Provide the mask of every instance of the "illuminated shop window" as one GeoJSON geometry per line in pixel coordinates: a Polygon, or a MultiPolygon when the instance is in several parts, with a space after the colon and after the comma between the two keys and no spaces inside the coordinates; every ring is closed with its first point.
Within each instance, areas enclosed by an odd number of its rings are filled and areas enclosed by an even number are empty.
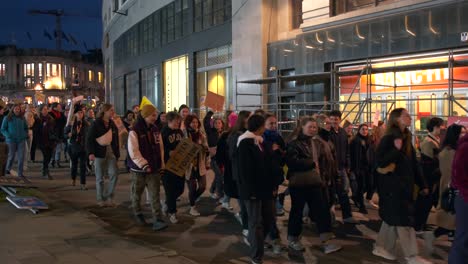
{"type": "Polygon", "coordinates": [[[449,105],[448,94],[446,93],[444,93],[443,98],[443,114],[444,116],[448,116],[449,114],[449,105]]]}
{"type": "Polygon", "coordinates": [[[93,81],[94,77],[94,72],[91,70],[89,70],[88,73],[88,81],[91,82],[93,81]]]}
{"type": "Polygon", "coordinates": [[[6,68],[4,63],[0,63],[0,77],[5,77],[6,73],[5,68],[6,70],[6,68]]]}
{"type": "Polygon", "coordinates": [[[182,56],[164,62],[164,81],[165,103],[165,108],[167,112],[172,111],[176,108],[177,109],[182,104],[187,104],[188,88],[188,60],[187,56],[182,56]]]}
{"type": "Polygon", "coordinates": [[[98,82],[101,83],[103,82],[103,76],[102,72],[98,72],[98,82]]]}
{"type": "Polygon", "coordinates": [[[432,93],[431,98],[430,104],[431,106],[431,114],[433,115],[437,115],[437,102],[435,93],[432,93]]]}
{"type": "Polygon", "coordinates": [[[46,63],[46,79],[44,83],[45,90],[46,89],[62,89],[64,88],[62,79],[62,75],[61,72],[62,68],[61,64],[50,63],[46,63]]]}
{"type": "Polygon", "coordinates": [[[23,69],[24,85],[26,88],[30,88],[33,87],[34,83],[34,63],[29,63],[27,64],[23,64],[23,69]]]}

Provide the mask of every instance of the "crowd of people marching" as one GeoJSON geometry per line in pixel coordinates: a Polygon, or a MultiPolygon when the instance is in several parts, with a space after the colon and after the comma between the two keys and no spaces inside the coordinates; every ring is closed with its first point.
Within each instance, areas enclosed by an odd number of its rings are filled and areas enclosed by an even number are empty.
{"type": "Polygon", "coordinates": [[[410,131],[411,117],[404,108],[395,109],[389,114],[387,123],[361,124],[355,129],[348,121],[342,122],[340,111],[334,110],[324,114],[301,117],[294,132],[285,138],[278,132],[278,121],[275,115],[264,110],[231,112],[220,115],[208,112],[202,120],[185,105],[181,105],[178,112],[160,112],[151,102],[134,107],[121,118],[116,116],[112,104],[100,104],[96,117],[93,109],[74,101],[62,111],[62,105],[55,103],[50,105],[42,104],[37,109],[31,105],[15,104],[7,108],[0,104],[0,152],[8,152],[4,174],[9,175],[16,159],[18,165],[17,176],[27,180],[24,170],[29,162],[35,162],[36,147],[42,152],[42,177],[51,180],[50,167],[62,167],[62,152],[66,162],[70,162],[70,176],[74,187],[79,176],[81,190],[87,191],[86,176],[94,171],[96,179],[96,198],[98,206],[115,206],[114,193],[118,180],[118,162],[122,148],[126,149],[126,166],[131,175],[131,200],[135,221],[141,225],[147,225],[141,206],[144,192],[151,205],[153,231],[165,230],[169,223],[178,224],[177,201],[187,185],[190,206],[189,215],[199,217],[197,202],[207,189],[207,171],[212,170],[215,175],[208,192],[224,209],[232,211],[231,201],[235,200],[241,209],[236,215],[242,225],[243,240],[250,248],[249,255],[252,263],[262,263],[265,248],[279,255],[283,247],[276,217],[286,214],[283,209],[285,196],[289,195],[291,203],[287,231],[287,245],[290,250],[304,251],[301,237],[303,224],[308,221],[315,222],[324,254],[330,254],[342,248],[334,242],[335,211],[340,208],[344,224],[360,224],[352,213],[352,204],[365,216],[370,208],[378,209],[382,223],[372,254],[388,260],[396,260],[396,245],[398,240],[406,263],[431,263],[419,255],[416,239],[418,235],[423,236],[428,253],[432,251],[434,240],[446,234],[453,242],[448,263],[465,263],[468,258],[468,168],[465,161],[468,153],[468,136],[464,127],[455,123],[446,128],[444,120],[434,117],[427,122],[428,135],[417,145],[413,144],[414,138],[410,131]],[[181,140],[189,140],[200,149],[183,176],[165,169],[181,140]],[[435,210],[436,230],[426,230],[430,210],[435,210]],[[104,177],[110,178],[106,187],[104,177]],[[160,195],[161,185],[165,195],[160,195]]]}

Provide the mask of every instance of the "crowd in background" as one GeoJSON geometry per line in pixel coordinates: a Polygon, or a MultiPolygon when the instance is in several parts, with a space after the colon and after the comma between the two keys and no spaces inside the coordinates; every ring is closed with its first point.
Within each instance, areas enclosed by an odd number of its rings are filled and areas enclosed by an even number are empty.
{"type": "Polygon", "coordinates": [[[289,250],[304,251],[301,241],[303,223],[315,221],[323,252],[328,255],[342,248],[335,242],[336,210],[340,208],[344,224],[360,224],[351,211],[353,206],[363,215],[367,215],[369,208],[378,209],[382,224],[372,254],[388,260],[396,260],[396,246],[399,241],[406,263],[431,263],[419,255],[416,239],[418,235],[423,236],[427,251],[432,252],[434,240],[446,234],[453,242],[448,263],[464,263],[468,253],[468,170],[464,161],[468,152],[468,138],[465,127],[454,123],[448,127],[441,118],[431,118],[427,124],[428,135],[415,147],[410,129],[411,117],[404,108],[393,109],[386,122],[354,125],[341,119],[342,113],[336,110],[317,115],[301,117],[293,133],[284,138],[278,130],[277,116],[261,109],[254,111],[227,112],[222,116],[209,111],[202,120],[185,105],[180,106],[179,111],[163,113],[150,103],[135,106],[121,118],[116,116],[112,104],[101,104],[95,117],[94,109],[74,102],[64,107],[57,103],[37,107],[21,104],[13,104],[7,109],[0,104],[0,142],[0,155],[8,150],[4,173],[10,175],[15,158],[18,164],[17,176],[28,180],[24,172],[25,164],[35,161],[36,147],[42,152],[42,177],[51,180],[50,167],[63,167],[62,152],[65,162],[70,164],[70,176],[74,187],[79,176],[81,190],[87,190],[86,176],[94,172],[96,179],[96,199],[99,206],[115,206],[114,193],[118,180],[118,162],[122,147],[126,153],[126,166],[131,175],[131,199],[135,221],[142,226],[147,224],[141,208],[142,196],[145,192],[151,206],[153,230],[160,231],[167,227],[166,219],[172,224],[178,224],[177,201],[187,185],[191,216],[199,218],[198,201],[207,189],[206,175],[209,170],[213,171],[214,179],[209,188],[210,197],[217,200],[222,208],[232,211],[231,200],[238,202],[240,211],[235,214],[242,226],[243,241],[250,246],[249,256],[252,263],[262,263],[265,248],[279,255],[284,247],[275,217],[286,214],[283,209],[285,197],[289,195],[291,202],[286,239],[289,250]],[[200,148],[184,175],[177,175],[165,168],[181,140],[188,140],[200,148]],[[437,230],[427,230],[427,222],[431,210],[435,211],[437,230]],[[448,198],[452,206],[445,206],[448,198]],[[161,185],[165,195],[160,195],[161,185]],[[105,186],[105,175],[109,180],[105,186]]]}

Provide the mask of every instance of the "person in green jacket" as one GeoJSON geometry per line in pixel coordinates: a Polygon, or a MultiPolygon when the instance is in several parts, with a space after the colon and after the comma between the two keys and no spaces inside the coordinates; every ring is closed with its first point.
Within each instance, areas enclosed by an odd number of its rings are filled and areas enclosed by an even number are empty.
{"type": "Polygon", "coordinates": [[[16,155],[17,155],[18,165],[18,177],[24,177],[23,171],[23,167],[25,150],[25,143],[28,137],[28,127],[25,119],[21,111],[21,104],[15,104],[12,109],[8,115],[3,121],[1,127],[1,132],[5,138],[5,140],[8,146],[8,157],[5,172],[6,175],[9,175],[16,155]]]}

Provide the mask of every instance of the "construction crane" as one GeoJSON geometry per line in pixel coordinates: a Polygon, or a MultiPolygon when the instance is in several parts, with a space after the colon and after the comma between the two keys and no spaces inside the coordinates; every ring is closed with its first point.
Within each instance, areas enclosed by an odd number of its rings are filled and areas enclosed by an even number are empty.
{"type": "Polygon", "coordinates": [[[56,36],[56,49],[61,51],[62,47],[62,38],[63,36],[61,20],[62,16],[75,16],[93,18],[100,18],[99,16],[89,15],[76,14],[67,12],[65,13],[63,9],[49,10],[41,10],[33,9],[28,11],[29,14],[34,15],[48,15],[55,16],[56,20],[56,30],[55,28],[56,36]]]}

